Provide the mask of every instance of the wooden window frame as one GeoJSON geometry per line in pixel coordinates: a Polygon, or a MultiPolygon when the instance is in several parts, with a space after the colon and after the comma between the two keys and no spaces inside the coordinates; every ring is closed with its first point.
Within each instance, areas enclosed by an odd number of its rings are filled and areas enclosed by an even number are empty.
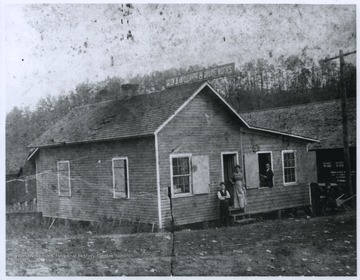
{"type": "Polygon", "coordinates": [[[130,199],[130,193],[129,174],[129,167],[128,157],[115,157],[117,158],[112,158],[112,167],[113,185],[113,198],[116,199],[130,199]],[[126,172],[126,177],[127,175],[126,182],[126,193],[125,197],[118,197],[120,196],[116,194],[119,193],[115,191],[115,178],[114,165],[114,161],[118,161],[116,160],[125,160],[126,172]]]}
{"type": "Polygon", "coordinates": [[[193,196],[192,177],[192,154],[187,153],[185,154],[171,154],[170,157],[170,171],[171,191],[171,196],[175,198],[176,197],[180,197],[193,196]],[[189,192],[187,193],[174,193],[173,174],[173,163],[172,165],[173,158],[188,158],[189,166],[189,192]]]}
{"type": "Polygon", "coordinates": [[[297,163],[296,154],[296,150],[282,150],[282,164],[283,178],[283,182],[284,186],[297,185],[297,163]],[[290,168],[294,168],[295,181],[291,182],[285,182],[285,171],[284,158],[284,154],[287,153],[293,153],[294,155],[294,166],[290,168]]]}
{"type": "MultiPolygon", "coordinates": [[[[273,162],[273,152],[271,151],[258,151],[257,153],[256,151],[258,162],[258,166],[259,164],[259,154],[270,154],[271,160],[270,166],[272,171],[274,171],[273,162]]],[[[260,187],[260,185],[258,189],[269,189],[269,187],[260,187]]],[[[275,175],[273,177],[273,184],[274,186],[274,181],[275,175]]],[[[259,173],[260,175],[260,171],[259,169],[259,173]]],[[[259,179],[260,181],[260,178],[259,179]]]]}
{"type": "Polygon", "coordinates": [[[71,197],[71,178],[70,165],[70,161],[59,161],[57,162],[57,166],[58,184],[58,196],[69,197],[71,197]],[[67,163],[68,169],[67,167],[68,173],[68,177],[69,185],[68,183],[69,189],[69,194],[63,194],[61,193],[60,184],[60,179],[59,164],[65,164],[63,163],[67,163]]]}

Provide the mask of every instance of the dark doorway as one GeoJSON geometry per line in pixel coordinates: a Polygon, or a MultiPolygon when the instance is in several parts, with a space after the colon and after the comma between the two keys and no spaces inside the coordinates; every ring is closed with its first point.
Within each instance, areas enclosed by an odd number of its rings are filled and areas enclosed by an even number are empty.
{"type": "MultiPolygon", "coordinates": [[[[266,164],[269,163],[272,170],[272,165],[271,154],[270,152],[268,153],[258,153],[259,174],[266,174],[266,164]]],[[[262,176],[260,176],[260,187],[267,187],[267,186],[266,182],[262,176]]]]}
{"type": "Polygon", "coordinates": [[[222,155],[223,167],[224,182],[226,186],[226,188],[229,192],[231,196],[230,204],[232,207],[233,203],[233,186],[230,180],[233,176],[233,174],[234,168],[237,163],[237,154],[235,153],[231,154],[224,154],[222,155]]]}

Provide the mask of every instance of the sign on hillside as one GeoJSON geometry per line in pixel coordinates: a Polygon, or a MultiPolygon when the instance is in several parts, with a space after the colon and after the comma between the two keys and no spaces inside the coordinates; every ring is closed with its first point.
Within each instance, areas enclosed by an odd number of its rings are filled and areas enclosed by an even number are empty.
{"type": "Polygon", "coordinates": [[[231,75],[234,73],[235,67],[235,63],[229,63],[231,64],[227,64],[202,70],[181,75],[175,77],[169,78],[166,81],[166,86],[167,88],[195,82],[217,78],[226,76],[231,75]]]}

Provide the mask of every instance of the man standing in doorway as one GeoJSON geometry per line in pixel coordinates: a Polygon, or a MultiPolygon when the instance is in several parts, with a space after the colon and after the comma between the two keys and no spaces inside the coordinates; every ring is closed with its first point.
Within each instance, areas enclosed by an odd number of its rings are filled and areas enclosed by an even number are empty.
{"type": "Polygon", "coordinates": [[[273,178],[274,174],[270,167],[270,164],[268,163],[267,162],[266,167],[265,175],[263,175],[264,179],[265,179],[266,185],[267,187],[272,188],[273,186],[273,178]]]}

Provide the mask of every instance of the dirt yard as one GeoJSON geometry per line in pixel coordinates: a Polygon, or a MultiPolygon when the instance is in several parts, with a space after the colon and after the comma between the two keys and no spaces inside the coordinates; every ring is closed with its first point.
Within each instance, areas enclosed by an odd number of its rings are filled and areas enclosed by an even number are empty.
{"type": "Polygon", "coordinates": [[[50,236],[38,238],[33,234],[29,235],[26,231],[17,232],[13,225],[7,225],[6,258],[6,275],[11,276],[172,276],[177,276],[357,276],[356,257],[356,216],[354,211],[340,213],[336,215],[310,218],[287,218],[271,220],[259,220],[252,224],[215,229],[177,231],[173,234],[169,232],[128,234],[122,235],[99,235],[91,231],[80,234],[57,238],[50,236]]]}

